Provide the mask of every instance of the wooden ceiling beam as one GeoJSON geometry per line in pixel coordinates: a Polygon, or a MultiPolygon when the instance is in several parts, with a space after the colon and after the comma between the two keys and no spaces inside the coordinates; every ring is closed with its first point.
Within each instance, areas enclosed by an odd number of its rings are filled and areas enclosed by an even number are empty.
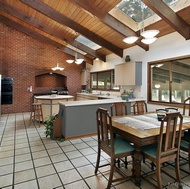
{"type": "Polygon", "coordinates": [[[161,0],[144,0],[144,3],[159,16],[166,22],[174,29],[179,33],[186,39],[190,39],[190,25],[189,25],[180,17],[167,5],[161,0]]]}
{"type": "MultiPolygon", "coordinates": [[[[106,56],[98,52],[97,52],[90,48],[79,42],[75,43],[77,42],[73,39],[69,39],[64,37],[66,36],[62,33],[53,29],[47,25],[44,24],[38,20],[34,18],[29,17],[28,15],[20,11],[19,11],[13,7],[12,7],[5,3],[0,1],[0,10],[1,10],[11,15],[12,16],[17,18],[26,23],[31,25],[31,26],[35,27],[40,30],[47,33],[48,34],[64,41],[70,44],[76,48],[89,54],[94,57],[96,57],[105,62],[106,60],[106,56]]],[[[74,57],[74,54],[73,55],[74,57]]]]}
{"type": "MultiPolygon", "coordinates": [[[[111,15],[106,12],[103,11],[96,6],[95,5],[92,1],[80,0],[69,0],[73,3],[81,7],[97,17],[108,26],[115,30],[117,32],[121,34],[125,37],[130,36],[138,36],[139,34],[134,31],[130,28],[126,26],[126,25],[119,21],[111,15]]],[[[139,40],[135,42],[138,45],[142,48],[147,51],[149,49],[148,45],[147,45],[143,43],[139,40]]]]}
{"type": "MultiPolygon", "coordinates": [[[[61,44],[43,35],[28,28],[8,18],[2,15],[0,15],[0,21],[5,24],[21,32],[26,34],[26,35],[30,36],[39,41],[41,41],[45,43],[56,47],[62,50],[66,53],[72,55],[72,56],[75,55],[75,51],[72,51],[74,50],[68,48],[61,44]]],[[[78,53],[78,58],[83,58],[87,63],[92,64],[93,64],[93,60],[86,57],[85,56],[78,53]]]]}
{"type": "Polygon", "coordinates": [[[98,44],[99,45],[104,47],[117,55],[121,57],[123,57],[123,49],[120,48],[106,40],[102,37],[97,35],[91,31],[89,30],[77,23],[67,17],[56,11],[50,7],[43,3],[38,0],[19,0],[22,2],[26,4],[36,10],[50,18],[57,22],[70,28],[76,31],[82,35],[86,37],[90,40],[98,44]]]}

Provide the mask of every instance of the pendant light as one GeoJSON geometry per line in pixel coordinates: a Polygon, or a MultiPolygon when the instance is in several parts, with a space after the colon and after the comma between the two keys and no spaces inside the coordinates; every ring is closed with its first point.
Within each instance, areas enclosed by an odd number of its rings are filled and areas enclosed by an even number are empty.
{"type": "MultiPolygon", "coordinates": [[[[156,29],[150,30],[146,30],[145,32],[144,23],[144,6],[145,6],[143,2],[143,0],[141,2],[141,9],[142,17],[141,26],[142,24],[141,28],[141,32],[140,35],[145,38],[141,39],[141,42],[145,44],[151,44],[157,40],[157,38],[155,37],[159,32],[159,30],[154,30],[156,29]]],[[[137,36],[130,36],[122,40],[125,42],[129,44],[131,44],[135,42],[139,39],[137,36]]]]}
{"type": "MultiPolygon", "coordinates": [[[[61,67],[59,67],[58,58],[58,52],[57,53],[57,63],[56,67],[50,68],[54,71],[58,70],[62,71],[65,69],[61,67]]],[[[58,48],[57,52],[58,50],[59,50],[58,48]]]]}
{"type": "MultiPolygon", "coordinates": [[[[84,60],[85,59],[77,58],[78,52],[78,42],[76,39],[76,45],[77,43],[75,53],[75,59],[73,59],[75,60],[71,59],[65,61],[70,64],[74,62],[77,64],[81,64],[84,60]]],[[[77,32],[76,35],[77,37],[77,32]]]]}

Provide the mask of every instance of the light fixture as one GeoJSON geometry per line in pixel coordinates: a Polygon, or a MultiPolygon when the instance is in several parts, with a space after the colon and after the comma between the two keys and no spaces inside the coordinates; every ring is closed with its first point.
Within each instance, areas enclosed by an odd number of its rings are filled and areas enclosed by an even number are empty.
{"type": "MultiPolygon", "coordinates": [[[[144,5],[143,0],[141,1],[141,5],[142,18],[141,25],[142,23],[141,31],[140,35],[145,38],[141,39],[141,42],[145,44],[151,44],[157,40],[157,38],[155,37],[159,32],[159,30],[152,29],[154,30],[149,30],[145,31],[144,24],[144,5]]],[[[136,36],[130,36],[122,40],[125,42],[129,44],[131,44],[135,42],[140,38],[136,36]]]]}
{"type": "Polygon", "coordinates": [[[160,88],[160,84],[158,82],[156,85],[155,83],[155,88],[158,88],[156,89],[160,88]]]}
{"type": "Polygon", "coordinates": [[[131,44],[137,41],[138,39],[138,37],[136,36],[130,36],[125,38],[122,40],[126,43],[131,44]]]}
{"type": "MultiPolygon", "coordinates": [[[[65,61],[70,64],[74,62],[77,64],[81,64],[84,60],[85,59],[77,58],[78,51],[78,47],[77,49],[78,45],[78,41],[76,40],[77,45],[76,46],[75,55],[75,59],[74,60],[70,59],[65,61]]],[[[76,34],[77,36],[77,33],[76,34]]]]}
{"type": "MultiPolygon", "coordinates": [[[[59,67],[58,58],[58,54],[57,56],[57,63],[56,67],[50,68],[54,71],[58,70],[62,71],[65,69],[61,67],[59,67]]],[[[59,49],[58,48],[58,50],[59,50],[59,49]]]]}

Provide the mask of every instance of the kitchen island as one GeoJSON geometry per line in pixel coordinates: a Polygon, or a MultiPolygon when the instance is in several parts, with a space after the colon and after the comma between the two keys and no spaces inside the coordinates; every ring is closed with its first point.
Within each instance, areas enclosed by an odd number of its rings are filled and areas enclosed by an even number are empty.
{"type": "Polygon", "coordinates": [[[137,100],[138,99],[127,101],[120,99],[122,98],[119,98],[115,99],[95,100],[74,101],[68,102],[64,102],[60,101],[59,104],[59,116],[62,116],[62,134],[64,137],[66,139],[85,136],[96,134],[97,130],[96,123],[96,110],[100,107],[102,107],[108,109],[110,113],[111,112],[110,108],[113,103],[120,102],[125,102],[127,106],[128,114],[130,114],[131,110],[131,103],[137,100]]]}
{"type": "Polygon", "coordinates": [[[69,101],[73,101],[74,100],[74,96],[68,95],[42,95],[40,96],[34,96],[34,102],[37,102],[42,104],[42,106],[43,118],[45,119],[49,116],[51,115],[58,114],[59,110],[59,101],[65,102],[69,101]]]}

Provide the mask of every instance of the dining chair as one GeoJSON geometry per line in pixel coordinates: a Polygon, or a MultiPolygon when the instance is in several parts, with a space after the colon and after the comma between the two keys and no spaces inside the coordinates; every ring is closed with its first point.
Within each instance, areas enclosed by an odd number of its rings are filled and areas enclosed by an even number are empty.
{"type": "Polygon", "coordinates": [[[118,103],[113,103],[111,106],[111,116],[118,116],[127,115],[127,105],[123,102],[116,102],[118,103]]]}
{"type": "Polygon", "coordinates": [[[134,114],[140,114],[138,115],[143,114],[147,112],[148,112],[147,107],[147,102],[146,104],[145,100],[140,100],[142,101],[136,101],[133,105],[133,110],[134,114]]]}
{"type": "Polygon", "coordinates": [[[178,112],[173,112],[171,113],[166,113],[166,115],[161,122],[160,131],[158,141],[157,143],[145,146],[142,148],[142,152],[145,157],[151,161],[155,163],[156,167],[155,171],[151,172],[151,174],[145,174],[145,175],[141,177],[143,178],[148,182],[154,186],[155,188],[162,189],[162,185],[161,172],[165,173],[166,174],[176,180],[176,183],[178,183],[178,187],[181,189],[182,187],[180,175],[179,163],[180,145],[181,140],[182,126],[183,116],[178,112]],[[175,178],[171,175],[163,170],[161,165],[164,163],[171,161],[171,160],[175,160],[175,166],[176,178],[175,178]],[[152,181],[146,177],[150,177],[149,178],[156,173],[157,183],[157,185],[151,182],[152,181]],[[178,118],[179,120],[179,125],[178,122],[178,118]]]}
{"type": "MultiPolygon", "coordinates": [[[[186,130],[185,129],[183,137],[181,139],[181,144],[180,149],[185,152],[186,152],[188,156],[187,158],[182,155],[179,157],[182,158],[185,162],[182,164],[181,165],[187,164],[188,162],[189,166],[189,172],[190,170],[190,129],[186,130]]],[[[184,100],[183,109],[183,115],[187,115],[190,116],[190,97],[188,97],[188,98],[184,100]],[[188,112],[186,112],[186,107],[188,107],[188,112]]]]}
{"type": "MultiPolygon", "coordinates": [[[[127,105],[123,102],[116,102],[118,103],[113,103],[111,106],[111,116],[120,116],[127,115],[127,105]]],[[[126,169],[128,164],[127,159],[127,158],[126,156],[124,162],[123,159],[117,159],[116,163],[118,164],[118,167],[120,167],[120,161],[123,161],[125,165],[125,167],[126,169]]],[[[119,135],[114,134],[114,137],[119,137],[124,140],[126,140],[126,139],[119,135]]]]}
{"type": "Polygon", "coordinates": [[[172,107],[167,107],[169,108],[165,108],[166,112],[177,112],[178,110],[178,108],[172,107]]]}
{"type": "MultiPolygon", "coordinates": [[[[109,189],[110,188],[112,183],[115,182],[119,181],[132,179],[134,171],[132,170],[132,174],[128,176],[122,174],[121,173],[122,177],[113,179],[113,174],[115,169],[117,171],[120,173],[121,170],[115,166],[115,163],[116,159],[129,156],[133,156],[134,151],[135,149],[133,145],[126,141],[121,139],[113,136],[114,130],[112,126],[112,121],[111,116],[108,111],[107,109],[102,108],[98,108],[96,112],[97,131],[98,141],[98,149],[96,165],[95,170],[95,174],[97,174],[99,168],[110,165],[109,180],[108,179],[107,189],[109,189]],[[110,155],[110,163],[104,164],[100,164],[101,151],[104,151],[109,157],[110,155]]],[[[132,159],[132,166],[133,168],[134,163],[133,162],[133,157],[132,159]]]]}

